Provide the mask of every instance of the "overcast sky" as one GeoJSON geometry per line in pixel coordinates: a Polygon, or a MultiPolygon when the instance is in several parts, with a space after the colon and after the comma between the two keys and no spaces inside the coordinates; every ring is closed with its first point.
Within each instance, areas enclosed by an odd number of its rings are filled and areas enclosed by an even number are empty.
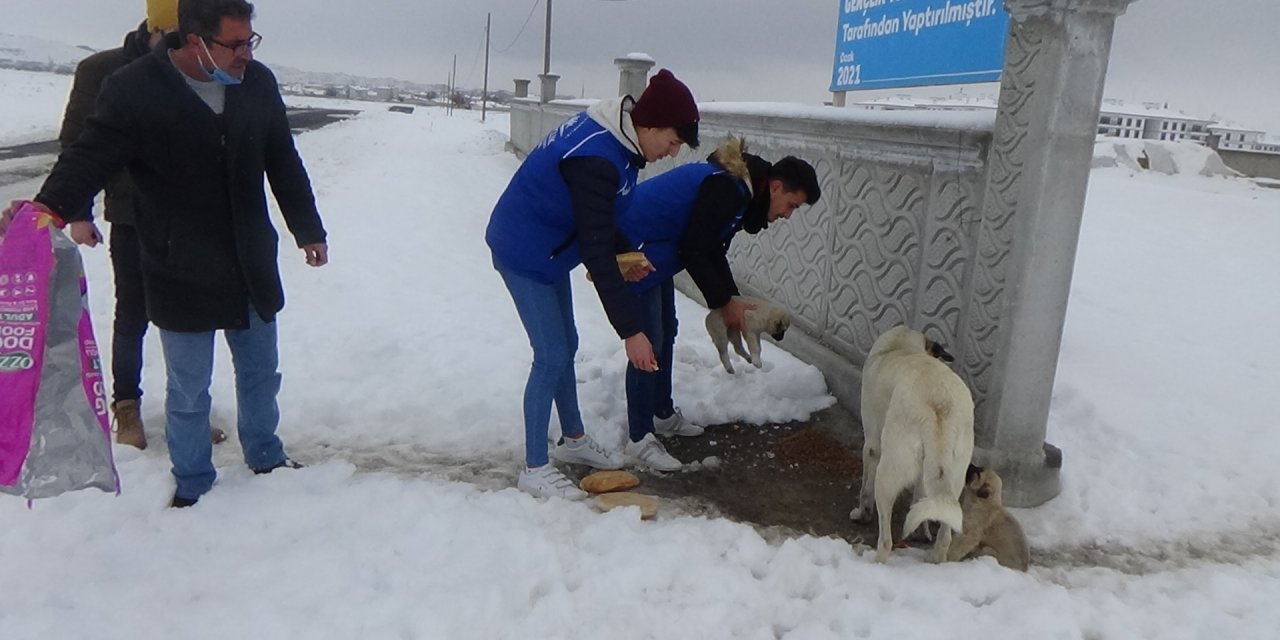
{"type": "MultiPolygon", "coordinates": [[[[700,100],[821,102],[828,99],[839,0],[553,0],[552,71],[561,74],[560,93],[601,97],[616,92],[617,76],[612,59],[631,52],[647,53],[688,83],[700,100]]],[[[338,71],[426,82],[446,82],[455,54],[459,85],[478,87],[482,84],[485,14],[493,12],[490,88],[512,88],[512,77],[536,78],[541,71],[546,0],[258,0],[255,27],[264,37],[259,59],[313,71],[338,71]]],[[[1138,0],[1118,19],[1106,96],[1168,103],[1172,107],[1207,117],[1216,113],[1280,136],[1280,22],[1280,0],[1231,0],[1220,5],[1202,0],[1138,0]]],[[[0,0],[0,31],[42,37],[99,48],[111,46],[144,15],[144,0],[0,0]]],[[[871,98],[884,92],[861,92],[871,98]]]]}

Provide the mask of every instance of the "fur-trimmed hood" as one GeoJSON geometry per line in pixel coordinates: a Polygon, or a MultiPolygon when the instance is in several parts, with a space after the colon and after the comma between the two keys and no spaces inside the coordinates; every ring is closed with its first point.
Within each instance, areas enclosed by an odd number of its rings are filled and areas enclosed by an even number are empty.
{"type": "Polygon", "coordinates": [[[754,196],[754,185],[748,167],[746,156],[746,143],[744,138],[729,136],[709,157],[709,161],[717,165],[746,184],[750,195],[754,196]]]}

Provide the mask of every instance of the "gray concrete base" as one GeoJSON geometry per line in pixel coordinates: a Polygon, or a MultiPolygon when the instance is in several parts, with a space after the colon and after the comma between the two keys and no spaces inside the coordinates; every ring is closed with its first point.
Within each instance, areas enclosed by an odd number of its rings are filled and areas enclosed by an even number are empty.
{"type": "Polygon", "coordinates": [[[1041,451],[1021,452],[1003,452],[977,447],[974,452],[973,464],[994,469],[1002,478],[1004,487],[1002,496],[1005,506],[1026,508],[1039,506],[1056,496],[1061,491],[1060,474],[1062,463],[1062,451],[1054,445],[1045,443],[1041,451]]]}

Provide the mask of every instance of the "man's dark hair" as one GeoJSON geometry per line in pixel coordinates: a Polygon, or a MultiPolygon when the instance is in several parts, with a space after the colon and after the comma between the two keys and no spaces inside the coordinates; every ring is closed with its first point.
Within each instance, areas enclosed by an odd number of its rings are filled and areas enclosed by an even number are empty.
{"type": "Polygon", "coordinates": [[[194,34],[203,39],[215,38],[220,31],[222,18],[237,18],[252,19],[254,14],[254,5],[245,0],[180,0],[178,6],[179,31],[183,40],[187,34],[194,34]]]}
{"type": "Polygon", "coordinates": [[[809,163],[793,156],[786,156],[773,164],[769,172],[769,180],[781,180],[785,191],[792,192],[799,190],[803,190],[806,196],[806,204],[813,205],[820,199],[821,191],[815,170],[809,163]]]}

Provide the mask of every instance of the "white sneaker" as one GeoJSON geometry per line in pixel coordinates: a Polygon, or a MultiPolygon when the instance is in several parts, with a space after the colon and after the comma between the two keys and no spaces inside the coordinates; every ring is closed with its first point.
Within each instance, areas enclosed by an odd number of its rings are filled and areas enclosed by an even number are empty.
{"type": "Polygon", "coordinates": [[[585,435],[576,441],[566,437],[563,444],[555,448],[552,453],[553,457],[562,462],[587,465],[597,469],[611,470],[623,468],[624,460],[620,452],[607,450],[589,435],[585,435]]]}
{"type": "Polygon", "coordinates": [[[669,454],[654,435],[650,432],[641,441],[628,443],[625,448],[625,453],[641,464],[660,471],[680,471],[683,466],[681,462],[669,454]]]}
{"type": "Polygon", "coordinates": [[[664,418],[654,418],[654,430],[660,436],[677,436],[692,437],[702,435],[705,431],[704,427],[693,423],[685,419],[680,409],[676,408],[671,416],[664,418]]]}
{"type": "Polygon", "coordinates": [[[534,496],[543,498],[556,497],[571,500],[578,500],[586,498],[588,494],[577,487],[554,466],[549,464],[534,468],[527,468],[519,474],[517,488],[534,496]]]}

